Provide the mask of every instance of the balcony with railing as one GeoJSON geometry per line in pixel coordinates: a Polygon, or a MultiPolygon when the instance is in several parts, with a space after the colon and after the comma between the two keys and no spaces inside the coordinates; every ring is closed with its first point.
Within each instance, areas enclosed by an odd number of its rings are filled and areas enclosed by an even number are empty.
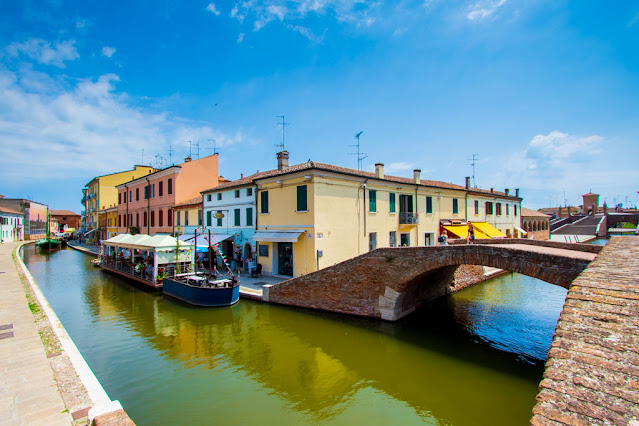
{"type": "Polygon", "coordinates": [[[405,225],[417,225],[418,223],[418,216],[416,213],[410,212],[400,212],[399,219],[400,224],[405,225]]]}

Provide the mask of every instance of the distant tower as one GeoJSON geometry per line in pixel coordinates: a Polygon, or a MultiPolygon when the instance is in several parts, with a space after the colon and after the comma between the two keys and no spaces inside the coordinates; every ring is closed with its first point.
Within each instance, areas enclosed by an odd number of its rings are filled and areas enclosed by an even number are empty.
{"type": "Polygon", "coordinates": [[[589,215],[594,215],[598,212],[599,198],[599,194],[595,194],[591,192],[583,195],[583,211],[589,215]]]}

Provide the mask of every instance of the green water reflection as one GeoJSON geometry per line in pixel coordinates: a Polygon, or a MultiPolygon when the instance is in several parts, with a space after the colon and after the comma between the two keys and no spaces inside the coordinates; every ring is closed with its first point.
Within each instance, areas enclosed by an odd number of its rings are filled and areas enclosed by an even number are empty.
{"type": "Polygon", "coordinates": [[[90,266],[90,257],[71,250],[63,250],[46,257],[27,249],[24,260],[61,320],[110,396],[119,400],[137,424],[189,424],[193,422],[283,424],[403,424],[500,425],[527,424],[543,369],[543,363],[565,292],[556,292],[557,287],[515,275],[474,287],[442,300],[396,324],[296,309],[243,300],[233,307],[218,309],[193,308],[132,285],[90,266]],[[559,311],[547,308],[558,304],[559,311]]]}

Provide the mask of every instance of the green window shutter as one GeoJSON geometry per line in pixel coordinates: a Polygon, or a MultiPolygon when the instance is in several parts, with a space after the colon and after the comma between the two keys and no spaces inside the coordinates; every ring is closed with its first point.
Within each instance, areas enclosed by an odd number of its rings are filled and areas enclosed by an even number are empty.
{"type": "MultiPolygon", "coordinates": [[[[216,226],[221,227],[222,225],[222,218],[218,218],[216,224],[216,226]]],[[[221,211],[217,211],[217,213],[221,213],[221,211]]]]}
{"type": "Polygon", "coordinates": [[[307,185],[299,185],[301,186],[297,186],[297,211],[307,211],[307,185]]]}
{"type": "Polygon", "coordinates": [[[458,214],[458,199],[453,199],[453,214],[458,214]]]}
{"type": "Polygon", "coordinates": [[[207,211],[206,218],[206,226],[211,226],[212,218],[212,213],[211,211],[207,211]]]}
{"type": "Polygon", "coordinates": [[[234,209],[234,226],[240,226],[240,209],[234,209]]]}
{"type": "Polygon", "coordinates": [[[252,208],[246,208],[246,226],[253,226],[252,213],[252,208]]]}
{"type": "Polygon", "coordinates": [[[268,191],[264,191],[260,193],[260,198],[261,204],[260,202],[261,208],[260,213],[265,214],[267,214],[269,209],[268,202],[268,191]]]}
{"type": "Polygon", "coordinates": [[[376,212],[376,191],[374,190],[369,190],[369,212],[376,212]]]}
{"type": "Polygon", "coordinates": [[[395,213],[396,211],[396,194],[394,193],[390,193],[389,195],[390,211],[391,213],[395,213]]]}
{"type": "Polygon", "coordinates": [[[432,198],[431,196],[427,196],[426,199],[426,213],[432,213],[432,198]]]}

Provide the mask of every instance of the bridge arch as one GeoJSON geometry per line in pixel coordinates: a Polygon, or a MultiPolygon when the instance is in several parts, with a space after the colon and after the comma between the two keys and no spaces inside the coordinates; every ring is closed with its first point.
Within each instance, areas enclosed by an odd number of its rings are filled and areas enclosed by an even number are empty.
{"type": "Polygon", "coordinates": [[[509,239],[500,244],[455,245],[442,247],[415,247],[381,248],[327,268],[271,286],[264,286],[264,297],[266,301],[364,316],[376,317],[388,320],[396,320],[408,314],[425,302],[450,293],[455,280],[455,272],[460,265],[483,265],[516,272],[567,288],[573,280],[594,258],[599,247],[594,246],[509,239]],[[563,245],[569,247],[584,246],[584,252],[559,248],[563,245]]]}

